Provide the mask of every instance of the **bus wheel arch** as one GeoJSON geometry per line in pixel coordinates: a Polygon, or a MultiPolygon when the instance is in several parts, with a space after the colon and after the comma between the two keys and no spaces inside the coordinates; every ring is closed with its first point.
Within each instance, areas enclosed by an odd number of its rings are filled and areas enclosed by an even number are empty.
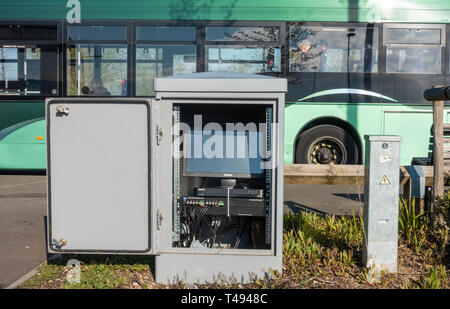
{"type": "MultiPolygon", "coordinates": [[[[336,117],[323,117],[312,120],[302,127],[297,134],[294,144],[294,163],[313,163],[310,157],[311,153],[305,154],[305,152],[312,151],[311,147],[315,147],[320,152],[322,152],[322,156],[315,159],[319,160],[331,155],[338,156],[341,149],[345,148],[343,156],[345,156],[346,164],[362,164],[363,152],[361,139],[356,129],[348,122],[336,117]],[[318,149],[318,145],[322,145],[321,140],[321,134],[328,138],[324,139],[326,146],[334,151],[332,152],[327,151],[323,152],[323,149],[318,149]],[[308,160],[306,157],[308,154],[308,160]]],[[[327,164],[325,159],[322,164],[327,164]]]]}

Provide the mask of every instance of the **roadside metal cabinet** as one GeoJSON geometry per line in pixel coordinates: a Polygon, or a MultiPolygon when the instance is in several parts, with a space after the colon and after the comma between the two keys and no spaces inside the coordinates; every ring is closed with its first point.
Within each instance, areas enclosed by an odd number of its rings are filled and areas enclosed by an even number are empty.
{"type": "Polygon", "coordinates": [[[208,283],[226,281],[245,282],[255,277],[262,277],[271,270],[282,271],[282,240],[284,97],[287,87],[286,79],[238,73],[197,73],[155,79],[156,98],[152,99],[106,98],[48,99],[46,103],[48,134],[48,239],[49,253],[136,254],[155,255],[155,280],[161,283],[173,283],[178,281],[208,283]]]}

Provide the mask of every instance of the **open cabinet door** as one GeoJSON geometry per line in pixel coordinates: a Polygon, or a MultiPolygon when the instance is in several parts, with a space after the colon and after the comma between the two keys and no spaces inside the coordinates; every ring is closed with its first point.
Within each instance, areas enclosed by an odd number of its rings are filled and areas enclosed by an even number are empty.
{"type": "Polygon", "coordinates": [[[152,254],[151,215],[152,204],[151,175],[151,142],[152,138],[151,113],[152,101],[139,99],[51,99],[47,101],[46,111],[47,115],[48,157],[47,175],[48,179],[48,242],[50,252],[72,253],[119,253],[152,254]]]}

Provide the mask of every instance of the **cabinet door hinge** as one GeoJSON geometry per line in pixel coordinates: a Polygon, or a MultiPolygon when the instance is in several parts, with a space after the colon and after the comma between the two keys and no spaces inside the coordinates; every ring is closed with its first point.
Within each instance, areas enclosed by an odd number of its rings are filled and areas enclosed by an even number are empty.
{"type": "Polygon", "coordinates": [[[160,230],[161,225],[163,218],[163,217],[158,209],[157,213],[156,222],[157,226],[157,230],[160,230]]]}
{"type": "Polygon", "coordinates": [[[161,144],[161,140],[162,140],[163,133],[159,126],[157,126],[156,129],[156,142],[158,146],[161,144]]]}

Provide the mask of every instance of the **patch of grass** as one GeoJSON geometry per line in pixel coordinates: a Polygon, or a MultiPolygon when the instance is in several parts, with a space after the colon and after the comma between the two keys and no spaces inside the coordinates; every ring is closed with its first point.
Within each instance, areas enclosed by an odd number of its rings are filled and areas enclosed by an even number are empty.
{"type": "Polygon", "coordinates": [[[126,279],[120,275],[116,266],[115,265],[96,264],[92,265],[82,265],[81,270],[82,274],[80,283],[67,283],[63,286],[66,288],[76,288],[87,289],[91,288],[96,289],[108,289],[117,288],[121,286],[126,284],[126,279]]]}
{"type": "Polygon", "coordinates": [[[441,266],[434,268],[436,267],[431,267],[428,275],[427,276],[421,275],[418,283],[418,287],[424,289],[441,289],[443,285],[443,281],[447,281],[447,276],[446,272],[445,267],[441,265],[441,266]]]}
{"type": "Polygon", "coordinates": [[[322,286],[327,283],[330,288],[338,286],[329,279],[338,277],[349,278],[356,274],[361,253],[360,249],[362,244],[363,232],[363,224],[362,218],[353,216],[350,218],[346,217],[326,216],[323,217],[310,213],[295,214],[286,214],[284,218],[285,224],[283,250],[284,248],[283,256],[285,272],[284,276],[291,277],[295,283],[291,281],[294,286],[301,284],[304,287],[313,287],[322,286]]]}
{"type": "Polygon", "coordinates": [[[340,249],[348,248],[352,248],[359,249],[362,244],[364,226],[362,217],[353,215],[351,218],[345,217],[326,216],[325,219],[327,228],[325,231],[332,243],[340,249]]]}
{"type": "Polygon", "coordinates": [[[151,258],[147,256],[135,256],[113,255],[109,255],[105,256],[75,256],[76,259],[82,261],[81,268],[81,283],[65,283],[64,288],[101,289],[107,289],[123,287],[128,287],[130,279],[131,279],[141,287],[146,288],[147,286],[140,276],[139,274],[146,271],[149,272],[151,258]]]}
{"type": "Polygon", "coordinates": [[[42,284],[55,279],[56,278],[63,272],[64,268],[64,267],[60,265],[46,264],[46,263],[37,268],[38,273],[33,276],[25,282],[18,287],[19,288],[37,288],[41,287],[42,284]]]}
{"type": "Polygon", "coordinates": [[[435,199],[435,206],[438,210],[438,214],[445,218],[443,226],[432,226],[430,217],[431,215],[429,211],[421,212],[416,208],[416,199],[409,202],[404,199],[400,199],[399,220],[399,231],[400,235],[406,242],[425,263],[432,266],[437,266],[441,264],[448,264],[449,260],[449,216],[450,200],[448,195],[435,199]]]}
{"type": "Polygon", "coordinates": [[[41,266],[38,273],[18,288],[58,288],[81,289],[101,289],[124,288],[148,288],[155,285],[150,269],[153,265],[153,258],[146,256],[104,255],[65,255],[61,257],[41,266]],[[67,277],[68,273],[74,269],[70,266],[65,265],[71,258],[80,261],[80,283],[68,282],[67,277]]]}
{"type": "Polygon", "coordinates": [[[420,213],[416,208],[416,200],[414,199],[409,203],[403,198],[400,199],[399,220],[399,231],[401,235],[405,238],[409,245],[413,245],[417,253],[420,252],[426,240],[426,233],[428,230],[428,217],[426,213],[420,213]]]}
{"type": "Polygon", "coordinates": [[[345,217],[328,216],[323,217],[310,213],[303,213],[295,215],[291,214],[286,214],[284,218],[285,222],[285,231],[284,235],[286,248],[288,255],[296,246],[298,251],[317,252],[322,247],[336,247],[338,251],[342,251],[346,249],[360,249],[363,237],[363,221],[361,217],[352,216],[351,218],[345,217]]]}

